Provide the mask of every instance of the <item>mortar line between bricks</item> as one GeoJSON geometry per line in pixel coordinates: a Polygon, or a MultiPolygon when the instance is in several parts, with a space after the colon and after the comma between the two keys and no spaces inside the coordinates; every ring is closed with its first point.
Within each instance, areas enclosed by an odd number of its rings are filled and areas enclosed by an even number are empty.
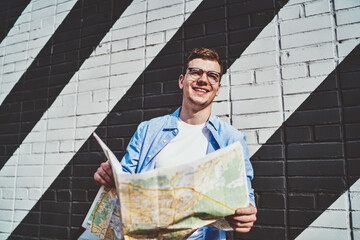
{"type": "MultiPolygon", "coordinates": [[[[337,84],[338,92],[337,90],[339,100],[340,108],[340,127],[342,134],[343,148],[344,154],[345,174],[347,190],[348,204],[349,208],[347,209],[348,213],[349,223],[350,236],[352,240],[354,239],[353,227],[352,214],[351,195],[350,191],[349,178],[348,164],[346,150],[346,135],[344,125],[344,114],[342,98],[341,85],[341,80],[340,80],[338,68],[336,66],[335,71],[335,75],[337,84]]],[[[334,0],[329,0],[329,7],[331,15],[332,26],[333,44],[334,57],[335,65],[338,66],[339,60],[339,55],[337,43],[338,42],[337,35],[337,23],[336,18],[335,5],[334,0]]]]}
{"type": "MultiPolygon", "coordinates": [[[[280,86],[281,102],[281,106],[283,121],[283,123],[287,122],[286,121],[285,108],[285,101],[284,94],[283,81],[281,71],[281,53],[280,55],[281,49],[281,36],[279,20],[279,14],[276,14],[275,17],[276,21],[275,22],[276,26],[275,29],[277,41],[276,50],[278,65],[278,74],[280,86]]],[[[284,123],[280,128],[283,128],[283,131],[281,131],[281,144],[283,145],[283,149],[282,151],[284,159],[284,176],[285,180],[284,185],[284,192],[285,202],[284,200],[285,208],[285,213],[284,217],[285,217],[284,221],[285,225],[285,240],[289,239],[289,214],[288,205],[289,205],[288,201],[287,180],[288,179],[287,174],[287,161],[286,157],[287,149],[285,143],[285,128],[284,123]]],[[[276,5],[276,1],[274,1],[275,6],[276,5]]]]}

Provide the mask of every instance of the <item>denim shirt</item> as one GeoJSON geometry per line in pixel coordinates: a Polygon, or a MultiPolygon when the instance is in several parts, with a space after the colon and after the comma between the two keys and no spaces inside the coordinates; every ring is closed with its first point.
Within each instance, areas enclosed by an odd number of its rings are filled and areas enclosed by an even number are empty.
{"type": "MultiPolygon", "coordinates": [[[[124,172],[135,173],[139,173],[151,170],[155,168],[155,164],[154,157],[178,134],[177,121],[179,116],[180,108],[179,108],[172,114],[152,119],[141,123],[138,127],[127,148],[127,152],[121,161],[124,172]]],[[[205,126],[210,130],[211,134],[208,146],[207,153],[213,152],[220,148],[225,147],[237,141],[241,143],[243,148],[245,160],[245,166],[247,175],[249,195],[249,202],[255,207],[254,192],[251,186],[251,181],[253,177],[253,171],[252,166],[249,160],[249,153],[245,142],[246,138],[245,135],[227,123],[218,118],[216,115],[211,114],[205,126]]],[[[225,231],[204,227],[203,239],[226,239],[225,231]]]]}

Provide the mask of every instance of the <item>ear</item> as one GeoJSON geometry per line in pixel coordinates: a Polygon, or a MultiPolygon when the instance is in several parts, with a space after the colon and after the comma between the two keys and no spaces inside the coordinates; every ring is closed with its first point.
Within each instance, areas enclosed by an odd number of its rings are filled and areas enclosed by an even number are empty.
{"type": "Polygon", "coordinates": [[[220,92],[221,84],[219,81],[219,86],[216,92],[216,96],[218,96],[220,92]]]}
{"type": "Polygon", "coordinates": [[[183,83],[184,79],[184,75],[182,73],[179,77],[179,88],[182,89],[183,89],[184,84],[183,83]]]}

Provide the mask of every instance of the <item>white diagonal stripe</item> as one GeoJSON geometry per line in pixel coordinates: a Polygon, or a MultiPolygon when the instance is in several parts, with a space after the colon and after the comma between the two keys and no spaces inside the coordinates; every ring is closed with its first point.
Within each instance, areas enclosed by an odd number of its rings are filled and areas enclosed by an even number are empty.
{"type": "Polygon", "coordinates": [[[0,61],[1,65],[0,72],[0,106],[14,86],[19,80],[24,73],[53,34],[75,4],[78,0],[60,0],[52,1],[32,0],[24,10],[0,45],[0,61]]]}

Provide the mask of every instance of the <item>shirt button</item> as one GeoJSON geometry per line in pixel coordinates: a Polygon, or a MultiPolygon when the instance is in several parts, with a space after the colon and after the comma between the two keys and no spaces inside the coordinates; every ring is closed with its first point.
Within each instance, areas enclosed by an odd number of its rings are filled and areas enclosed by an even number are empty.
{"type": "Polygon", "coordinates": [[[167,140],[165,139],[163,141],[165,144],[167,140]]]}
{"type": "Polygon", "coordinates": [[[151,155],[148,155],[148,158],[151,158],[151,155]]]}

